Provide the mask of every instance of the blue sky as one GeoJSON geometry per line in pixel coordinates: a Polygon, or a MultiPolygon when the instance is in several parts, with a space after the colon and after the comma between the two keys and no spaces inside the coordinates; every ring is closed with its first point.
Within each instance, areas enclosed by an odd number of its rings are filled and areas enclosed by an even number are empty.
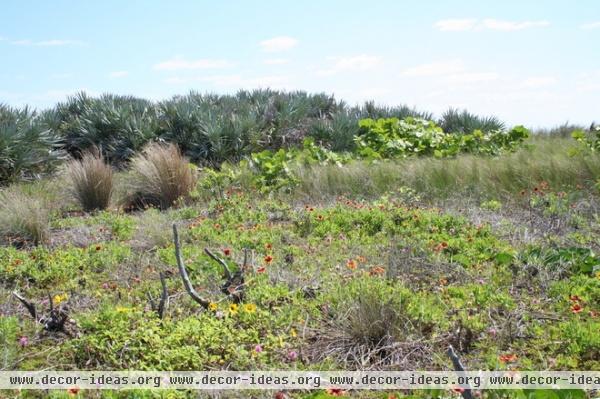
{"type": "Polygon", "coordinates": [[[4,0],[0,6],[0,102],[18,106],[26,104],[40,108],[50,106],[76,92],[130,94],[158,100],[190,91],[230,93],[242,88],[270,87],[281,89],[332,93],[350,103],[372,99],[383,104],[407,104],[439,114],[449,106],[463,107],[477,113],[496,115],[512,124],[525,124],[532,127],[557,125],[566,121],[587,124],[600,118],[600,2],[596,0],[561,1],[356,1],[352,0],[260,1],[50,1],[4,0]]]}

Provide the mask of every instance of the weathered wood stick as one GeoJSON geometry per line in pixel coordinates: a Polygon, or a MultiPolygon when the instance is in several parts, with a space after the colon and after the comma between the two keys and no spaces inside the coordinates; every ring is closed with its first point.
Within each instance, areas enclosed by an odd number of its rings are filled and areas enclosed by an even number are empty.
{"type": "Polygon", "coordinates": [[[178,230],[176,225],[174,222],[173,226],[173,230],[175,250],[176,259],[179,271],[184,284],[185,289],[192,298],[195,301],[203,307],[207,310],[210,302],[206,299],[199,295],[193,286],[186,271],[182,257],[181,252],[178,230]]]}

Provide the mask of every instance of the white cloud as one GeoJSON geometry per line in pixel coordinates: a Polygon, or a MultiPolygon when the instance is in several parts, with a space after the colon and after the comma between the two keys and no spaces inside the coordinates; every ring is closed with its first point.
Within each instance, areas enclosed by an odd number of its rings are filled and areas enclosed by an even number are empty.
{"type": "Polygon", "coordinates": [[[266,65],[281,65],[289,63],[289,60],[287,59],[279,58],[275,58],[273,59],[266,59],[262,62],[266,65]]]}
{"type": "Polygon", "coordinates": [[[233,64],[226,60],[220,59],[205,59],[189,60],[179,57],[174,58],[154,65],[154,70],[164,70],[169,71],[203,69],[218,69],[231,67],[233,64]]]}
{"type": "Polygon", "coordinates": [[[524,80],[523,82],[523,86],[531,88],[538,88],[550,86],[556,83],[557,83],[557,79],[555,77],[549,76],[537,76],[535,77],[530,77],[524,80]]]}
{"type": "Polygon", "coordinates": [[[595,21],[597,22],[594,22],[583,24],[580,26],[580,28],[585,30],[600,29],[600,21],[595,21]]]}
{"type": "Polygon", "coordinates": [[[493,19],[483,19],[482,26],[487,29],[493,30],[504,31],[516,31],[530,28],[539,27],[545,27],[551,24],[547,21],[526,21],[520,22],[499,20],[493,19]]]}
{"type": "Polygon", "coordinates": [[[550,22],[544,20],[532,21],[510,21],[487,18],[482,20],[472,19],[449,19],[437,21],[434,25],[439,31],[477,31],[484,30],[507,31],[517,31],[532,28],[549,26],[550,22]]]}
{"type": "Polygon", "coordinates": [[[408,68],[404,69],[401,73],[401,75],[406,76],[415,76],[413,77],[422,76],[432,76],[447,75],[453,73],[463,72],[465,68],[463,63],[461,60],[455,59],[456,60],[440,61],[431,63],[423,64],[408,68]]]}
{"type": "Polygon", "coordinates": [[[114,71],[109,74],[109,78],[120,78],[125,77],[129,75],[129,72],[127,71],[114,71]]]}
{"type": "Polygon", "coordinates": [[[288,36],[280,36],[276,37],[262,41],[259,44],[264,52],[276,52],[288,50],[294,47],[298,44],[298,40],[288,36]]]}
{"type": "Polygon", "coordinates": [[[85,42],[78,40],[61,40],[57,39],[38,41],[34,41],[27,39],[17,40],[11,42],[11,44],[21,46],[29,46],[48,47],[52,47],[74,45],[85,45],[85,42]]]}
{"type": "Polygon", "coordinates": [[[437,21],[434,25],[436,28],[442,31],[466,31],[471,30],[475,27],[477,20],[475,19],[448,19],[437,21]]]}
{"type": "Polygon", "coordinates": [[[329,68],[317,71],[317,75],[324,76],[334,75],[341,72],[350,71],[366,71],[374,69],[382,64],[382,58],[378,56],[374,56],[363,54],[350,57],[334,57],[328,58],[334,63],[329,68]]]}

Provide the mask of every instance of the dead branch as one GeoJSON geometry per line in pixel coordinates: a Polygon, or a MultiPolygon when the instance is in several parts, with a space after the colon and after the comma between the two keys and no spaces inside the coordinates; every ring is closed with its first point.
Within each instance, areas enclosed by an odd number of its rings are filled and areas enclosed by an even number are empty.
{"type": "Polygon", "coordinates": [[[207,248],[203,249],[207,255],[220,264],[221,264],[224,270],[226,279],[229,280],[232,278],[232,274],[225,261],[213,253],[207,248]]]}
{"type": "MultiPolygon", "coordinates": [[[[451,344],[448,347],[447,354],[450,358],[453,364],[454,369],[459,372],[463,372],[466,370],[465,369],[451,344]]],[[[472,393],[470,389],[465,389],[462,393],[461,391],[461,396],[465,399],[473,399],[473,397],[472,393]]]]}
{"type": "Polygon", "coordinates": [[[33,319],[37,321],[37,315],[36,311],[35,306],[33,303],[28,301],[22,296],[15,291],[15,292],[12,293],[14,297],[16,297],[26,308],[33,319]]]}
{"type": "Polygon", "coordinates": [[[161,283],[161,295],[158,305],[155,301],[150,292],[147,292],[147,296],[150,303],[151,309],[156,312],[160,319],[164,319],[164,313],[168,305],[168,298],[169,300],[167,289],[165,277],[164,273],[160,271],[159,275],[161,283]]]}
{"type": "Polygon", "coordinates": [[[194,288],[190,280],[187,272],[185,268],[184,263],[182,258],[180,245],[179,236],[176,224],[174,222],[173,227],[173,231],[175,250],[176,259],[179,271],[184,284],[185,289],[192,298],[195,301],[203,307],[203,308],[208,309],[209,301],[198,294],[194,288]]]}
{"type": "Polygon", "coordinates": [[[69,336],[73,335],[65,329],[65,325],[69,317],[67,311],[61,307],[55,308],[50,294],[48,294],[49,304],[49,312],[47,316],[43,316],[38,319],[35,305],[16,292],[12,294],[25,306],[29,313],[36,322],[42,324],[45,330],[51,332],[61,332],[69,336]]]}

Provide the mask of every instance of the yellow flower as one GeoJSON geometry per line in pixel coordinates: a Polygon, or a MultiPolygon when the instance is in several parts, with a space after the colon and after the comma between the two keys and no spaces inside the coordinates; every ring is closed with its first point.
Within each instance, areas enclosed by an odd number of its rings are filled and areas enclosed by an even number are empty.
{"type": "Polygon", "coordinates": [[[208,308],[211,311],[216,311],[218,307],[219,306],[215,303],[211,303],[213,302],[209,303],[208,308]]]}
{"type": "Polygon", "coordinates": [[[238,311],[238,305],[234,303],[233,303],[229,305],[229,310],[230,314],[236,314],[238,311]]]}
{"type": "Polygon", "coordinates": [[[68,295],[66,293],[64,294],[58,294],[53,297],[53,301],[54,305],[58,305],[68,299],[68,295]]]}
{"type": "Polygon", "coordinates": [[[120,313],[125,313],[130,311],[131,309],[127,307],[123,307],[119,306],[115,308],[116,311],[120,313]]]}
{"type": "Polygon", "coordinates": [[[294,338],[297,337],[297,333],[295,329],[293,327],[290,331],[291,338],[292,337],[294,338]]]}
{"type": "Polygon", "coordinates": [[[245,304],[244,307],[244,311],[248,313],[255,313],[257,308],[255,304],[251,304],[251,303],[249,304],[245,304]]]}

